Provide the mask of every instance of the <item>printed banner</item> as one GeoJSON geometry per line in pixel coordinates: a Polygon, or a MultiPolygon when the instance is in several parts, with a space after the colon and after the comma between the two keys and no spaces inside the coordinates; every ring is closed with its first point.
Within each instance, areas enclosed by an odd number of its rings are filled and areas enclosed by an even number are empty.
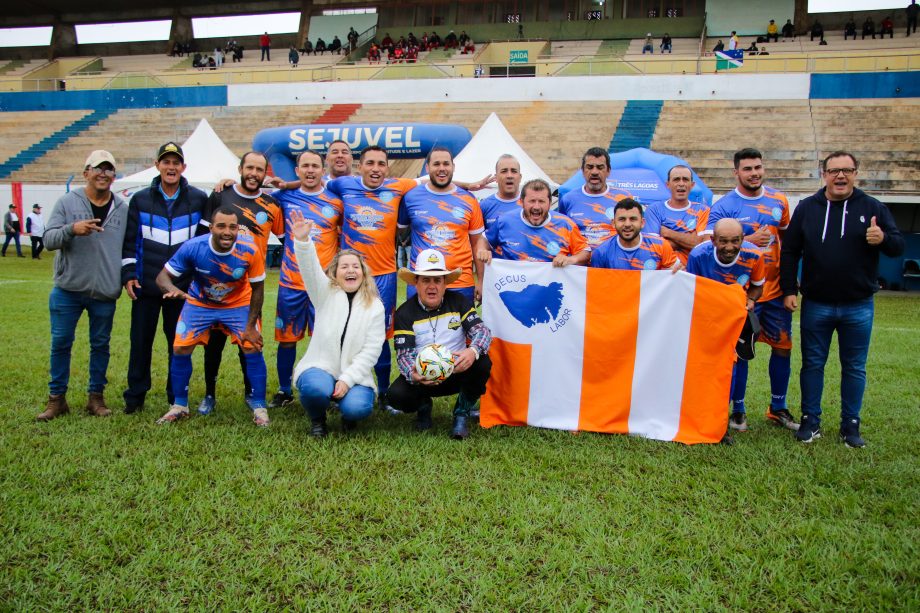
{"type": "Polygon", "coordinates": [[[735,355],[734,348],[746,316],[743,290],[679,271],[619,271],[573,266],[554,268],[549,263],[494,261],[485,269],[483,318],[495,336],[489,354],[493,363],[492,375],[481,403],[481,426],[526,425],[555,429],[634,434],[653,439],[688,443],[718,443],[726,432],[730,382],[735,355]]]}

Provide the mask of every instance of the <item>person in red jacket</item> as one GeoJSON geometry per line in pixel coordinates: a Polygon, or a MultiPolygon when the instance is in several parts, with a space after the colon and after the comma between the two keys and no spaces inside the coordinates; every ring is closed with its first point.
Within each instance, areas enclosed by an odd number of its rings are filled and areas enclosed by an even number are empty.
{"type": "Polygon", "coordinates": [[[267,32],[260,36],[261,60],[259,61],[270,61],[270,49],[271,41],[270,37],[267,32]]]}

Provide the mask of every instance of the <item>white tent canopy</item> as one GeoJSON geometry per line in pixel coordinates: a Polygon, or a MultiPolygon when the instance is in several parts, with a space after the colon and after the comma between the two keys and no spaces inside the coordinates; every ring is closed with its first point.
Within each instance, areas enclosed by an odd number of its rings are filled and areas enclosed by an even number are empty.
{"type": "MultiPolygon", "coordinates": [[[[531,179],[543,179],[555,190],[558,186],[533,160],[511,135],[496,114],[492,113],[463,150],[455,158],[455,179],[464,182],[476,182],[495,171],[495,165],[499,156],[506,153],[512,155],[521,163],[522,184],[531,179]]],[[[480,197],[496,192],[494,186],[476,193],[480,197]]]]}
{"type": "MultiPolygon", "coordinates": [[[[201,119],[195,130],[182,145],[183,153],[187,167],[183,175],[192,185],[209,192],[218,181],[225,178],[233,178],[238,176],[239,159],[222,141],[205,119],[201,119]]],[[[135,192],[150,185],[151,181],[160,174],[155,166],[145,170],[117,180],[111,189],[125,197],[130,197],[135,192]]]]}

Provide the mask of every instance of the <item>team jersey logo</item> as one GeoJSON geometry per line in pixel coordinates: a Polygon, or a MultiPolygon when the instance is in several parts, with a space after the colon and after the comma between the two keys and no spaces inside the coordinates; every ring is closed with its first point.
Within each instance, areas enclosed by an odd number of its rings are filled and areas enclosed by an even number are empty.
{"type": "Polygon", "coordinates": [[[278,317],[277,317],[275,321],[275,328],[278,329],[283,329],[284,325],[282,318],[278,317]]]}
{"type": "Polygon", "coordinates": [[[265,211],[261,211],[256,214],[256,221],[258,225],[260,225],[265,224],[268,220],[268,215],[265,211]]]}
{"type": "Polygon", "coordinates": [[[379,192],[378,197],[381,202],[386,203],[390,202],[394,197],[394,193],[389,191],[386,190],[379,192]]]}
{"type": "Polygon", "coordinates": [[[747,284],[750,279],[749,275],[745,274],[743,274],[738,276],[737,281],[739,285],[743,286],[747,285],[747,284]]]}
{"type": "Polygon", "coordinates": [[[336,212],[334,208],[328,205],[322,206],[322,215],[327,218],[332,218],[335,216],[336,212]]]}
{"type": "Polygon", "coordinates": [[[779,207],[773,207],[771,213],[772,216],[774,220],[778,221],[781,219],[782,215],[782,209],[779,207]]]}
{"type": "Polygon", "coordinates": [[[462,220],[465,216],[465,212],[463,208],[458,206],[459,207],[454,207],[452,210],[452,215],[457,219],[458,219],[462,220]]]}
{"type": "Polygon", "coordinates": [[[445,224],[437,224],[425,233],[425,235],[429,243],[438,247],[445,247],[455,238],[456,234],[450,227],[445,224]]]}
{"type": "Polygon", "coordinates": [[[234,288],[223,283],[218,283],[204,288],[204,292],[207,294],[208,298],[215,302],[221,302],[234,288]]]}
{"type": "Polygon", "coordinates": [[[240,267],[237,268],[232,271],[232,275],[234,279],[238,279],[242,278],[245,273],[244,269],[240,267]]]}
{"type": "Polygon", "coordinates": [[[451,316],[448,323],[448,330],[454,330],[458,329],[461,325],[461,321],[460,321],[459,317],[451,316]]]}
{"type": "Polygon", "coordinates": [[[350,215],[350,219],[363,229],[375,229],[382,223],[384,216],[373,208],[366,206],[362,206],[357,208],[356,212],[350,215]]]}
{"type": "Polygon", "coordinates": [[[177,324],[176,329],[177,334],[181,336],[185,334],[187,330],[187,326],[184,322],[180,320],[177,324]]]}
{"type": "Polygon", "coordinates": [[[559,243],[555,241],[551,241],[547,243],[546,249],[549,254],[555,256],[561,251],[561,247],[559,243]]]}
{"type": "Polygon", "coordinates": [[[692,230],[696,228],[697,224],[697,220],[695,219],[691,219],[687,221],[686,226],[688,230],[692,230]]]}
{"type": "Polygon", "coordinates": [[[655,260],[653,259],[649,259],[645,261],[643,265],[644,269],[649,270],[653,270],[657,269],[657,264],[655,260]]]}
{"type": "Polygon", "coordinates": [[[605,214],[607,218],[613,220],[615,217],[615,207],[607,207],[605,210],[605,214]]]}

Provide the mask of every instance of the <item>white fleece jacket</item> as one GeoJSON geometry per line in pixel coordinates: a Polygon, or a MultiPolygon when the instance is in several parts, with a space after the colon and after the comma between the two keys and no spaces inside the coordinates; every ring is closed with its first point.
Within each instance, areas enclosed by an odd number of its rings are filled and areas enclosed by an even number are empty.
{"type": "MultiPolygon", "coordinates": [[[[322,269],[312,239],[305,242],[295,240],[293,244],[297,261],[308,295],[315,308],[315,318],[313,334],[306,352],[297,364],[293,376],[295,385],[301,373],[310,368],[319,368],[352,387],[357,384],[376,390],[373,374],[373,367],[377,360],[386,337],[384,307],[380,300],[376,299],[368,307],[360,295],[354,296],[350,314],[347,294],[340,288],[332,285],[322,269]],[[343,344],[340,340],[348,322],[343,344]]],[[[373,279],[368,278],[367,282],[374,283],[373,279]]]]}

